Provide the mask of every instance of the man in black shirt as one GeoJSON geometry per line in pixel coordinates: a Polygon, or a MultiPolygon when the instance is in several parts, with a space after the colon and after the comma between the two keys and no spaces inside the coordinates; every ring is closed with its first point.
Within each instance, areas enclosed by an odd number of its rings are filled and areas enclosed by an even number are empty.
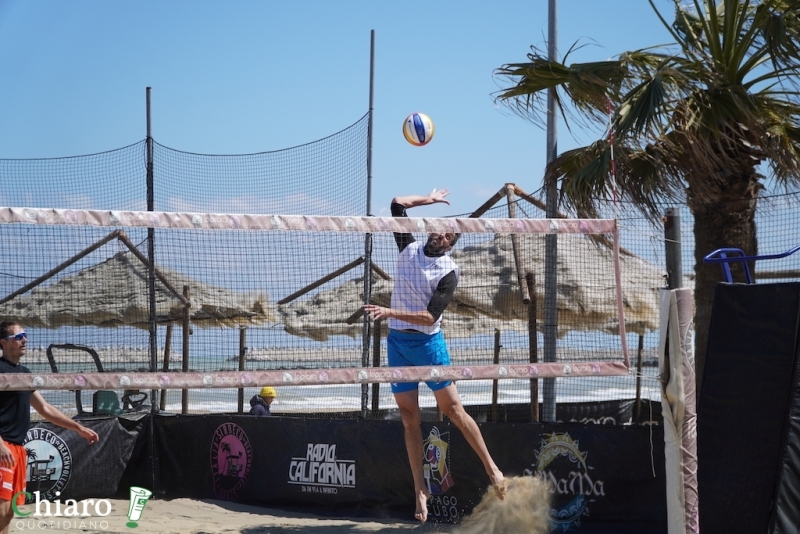
{"type": "MultiPolygon", "coordinates": [[[[364,309],[374,319],[389,319],[389,331],[387,342],[389,366],[411,366],[450,365],[450,356],[440,328],[443,312],[451,300],[458,283],[459,268],[448,254],[458,237],[457,233],[430,233],[425,244],[417,243],[411,233],[394,233],[400,254],[389,308],[365,304],[364,309]]],[[[399,408],[404,426],[404,437],[415,487],[416,510],[415,518],[423,522],[427,520],[427,503],[430,493],[424,479],[423,458],[423,441],[417,383],[392,383],[391,388],[399,408]]],[[[425,382],[433,392],[440,410],[457,426],[480,459],[492,484],[501,499],[505,496],[505,478],[490,455],[478,426],[462,405],[454,383],[450,381],[432,382],[425,382]]],[[[446,189],[431,192],[428,196],[413,195],[393,198],[391,209],[394,217],[405,217],[407,208],[438,203],[450,204],[445,198],[450,192],[446,189]]]]}
{"type": "MultiPolygon", "coordinates": [[[[0,391],[0,534],[7,534],[9,525],[13,518],[12,497],[17,494],[17,504],[23,504],[26,498],[21,494],[25,489],[26,478],[27,456],[23,446],[30,424],[30,408],[32,407],[48,421],[61,427],[76,431],[91,443],[98,442],[98,436],[96,432],[69,418],[45,400],[39,391],[0,391]]],[[[28,369],[20,363],[20,358],[26,354],[27,335],[17,322],[1,322],[0,327],[0,346],[2,353],[0,360],[0,373],[30,373],[28,369]]]]}

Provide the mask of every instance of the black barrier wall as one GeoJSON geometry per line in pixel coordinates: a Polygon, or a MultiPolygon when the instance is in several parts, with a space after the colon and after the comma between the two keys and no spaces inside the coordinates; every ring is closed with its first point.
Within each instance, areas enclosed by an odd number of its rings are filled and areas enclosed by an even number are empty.
{"type": "Polygon", "coordinates": [[[698,401],[698,480],[700,531],[706,534],[744,532],[797,533],[800,522],[800,485],[797,478],[800,465],[800,380],[798,350],[798,323],[800,319],[800,283],[773,284],[719,284],[715,292],[701,395],[698,401]]]}
{"type": "MultiPolygon", "coordinates": [[[[76,433],[46,422],[38,423],[29,430],[24,446],[28,455],[28,473],[26,491],[32,494],[38,491],[41,499],[50,501],[70,499],[103,498],[114,496],[122,484],[124,476],[131,466],[142,461],[141,450],[134,456],[134,451],[144,443],[142,432],[149,420],[149,416],[140,416],[134,419],[108,418],[80,421],[97,432],[100,441],[91,445],[76,433]]],[[[127,498],[128,487],[124,487],[127,498]]]]}
{"type": "MultiPolygon", "coordinates": [[[[164,497],[217,498],[270,506],[305,506],[358,515],[387,515],[411,518],[414,509],[413,486],[403,440],[403,426],[399,421],[352,420],[348,421],[210,415],[206,416],[156,416],[155,427],[164,497]]],[[[544,475],[555,487],[553,507],[557,529],[591,532],[666,532],[666,520],[663,433],[660,427],[517,424],[485,424],[480,425],[490,451],[507,476],[544,475]]],[[[432,495],[429,505],[430,521],[457,522],[478,503],[489,482],[478,459],[458,430],[447,422],[423,423],[425,471],[432,495]]]]}
{"type": "MultiPolygon", "coordinates": [[[[29,432],[30,443],[37,439],[63,452],[61,469],[41,463],[39,487],[51,501],[57,489],[61,499],[128,497],[130,485],[154,489],[156,498],[220,499],[265,506],[307,508],[318,513],[363,516],[389,516],[413,520],[413,488],[400,421],[311,419],[238,415],[147,415],[132,419],[114,418],[82,420],[101,435],[100,443],[90,446],[75,433],[41,423],[29,432]]],[[[596,533],[666,533],[666,518],[663,431],[660,426],[506,423],[482,423],[480,428],[496,461],[507,476],[544,476],[554,487],[552,512],[556,531],[596,533]]],[[[478,459],[459,431],[445,421],[423,423],[425,478],[430,487],[429,520],[450,523],[459,522],[480,500],[489,483],[478,459]]],[[[37,458],[44,460],[55,454],[48,447],[37,458]]]]}

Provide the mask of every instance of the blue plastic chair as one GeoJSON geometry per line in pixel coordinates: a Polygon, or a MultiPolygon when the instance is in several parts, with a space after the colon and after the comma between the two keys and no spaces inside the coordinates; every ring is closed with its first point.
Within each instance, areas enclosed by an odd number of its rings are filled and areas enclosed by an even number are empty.
{"type": "Polygon", "coordinates": [[[746,256],[742,250],[738,248],[724,248],[718,249],[705,256],[703,260],[708,263],[720,263],[722,268],[724,278],[727,283],[734,283],[729,264],[732,262],[742,262],[747,285],[754,283],[747,262],[760,260],[784,258],[800,250],[800,245],[782,253],[769,255],[746,256]],[[728,255],[735,255],[733,258],[728,255]]]}

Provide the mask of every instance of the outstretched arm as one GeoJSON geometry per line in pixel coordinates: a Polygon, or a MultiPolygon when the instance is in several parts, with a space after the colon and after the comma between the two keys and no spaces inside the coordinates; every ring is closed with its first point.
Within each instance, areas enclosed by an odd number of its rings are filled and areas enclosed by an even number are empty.
{"type": "Polygon", "coordinates": [[[399,196],[394,198],[391,202],[404,206],[405,208],[409,208],[437,203],[444,203],[450,205],[449,201],[445,197],[450,194],[448,189],[437,190],[435,189],[426,196],[416,195],[399,196]]]}
{"type": "MultiPolygon", "coordinates": [[[[439,202],[449,204],[445,197],[449,194],[449,190],[445,189],[437,191],[435,188],[428,196],[412,195],[395,197],[392,201],[391,210],[393,217],[407,217],[406,209],[412,207],[433,204],[439,202]]],[[[400,253],[411,243],[416,241],[411,233],[401,232],[395,232],[394,235],[400,253]]]]}
{"type": "Polygon", "coordinates": [[[37,390],[31,395],[31,406],[48,421],[54,424],[76,432],[86,439],[90,443],[94,443],[98,441],[99,437],[95,431],[80,424],[67,416],[46,401],[37,390]]]}

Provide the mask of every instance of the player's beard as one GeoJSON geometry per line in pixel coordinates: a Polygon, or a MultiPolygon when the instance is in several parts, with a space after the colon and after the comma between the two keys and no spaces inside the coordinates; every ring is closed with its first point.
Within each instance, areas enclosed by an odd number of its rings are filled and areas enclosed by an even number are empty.
{"type": "Polygon", "coordinates": [[[425,247],[426,251],[432,254],[437,255],[442,255],[447,251],[448,247],[445,242],[443,237],[439,236],[429,235],[425,247]]]}

